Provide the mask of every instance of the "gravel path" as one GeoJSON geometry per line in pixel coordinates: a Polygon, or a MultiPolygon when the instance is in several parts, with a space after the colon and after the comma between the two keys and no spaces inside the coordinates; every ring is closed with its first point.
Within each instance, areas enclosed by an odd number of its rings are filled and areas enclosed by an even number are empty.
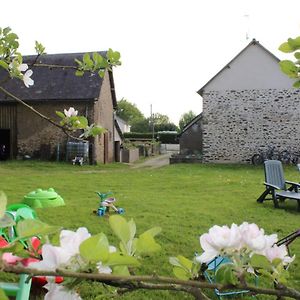
{"type": "Polygon", "coordinates": [[[148,167],[152,169],[157,168],[159,168],[169,164],[169,157],[170,157],[172,153],[167,153],[161,155],[149,158],[148,158],[144,161],[140,163],[133,164],[131,167],[131,168],[136,169],[140,168],[144,168],[148,167]]]}

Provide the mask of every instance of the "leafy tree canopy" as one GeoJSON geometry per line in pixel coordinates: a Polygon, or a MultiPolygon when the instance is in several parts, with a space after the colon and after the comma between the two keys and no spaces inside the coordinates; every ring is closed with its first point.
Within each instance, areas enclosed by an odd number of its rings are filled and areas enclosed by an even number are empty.
{"type": "Polygon", "coordinates": [[[145,118],[141,111],[139,110],[135,104],[131,103],[127,100],[123,98],[119,101],[118,102],[118,107],[116,112],[117,116],[118,116],[127,122],[131,125],[132,125],[136,122],[141,121],[145,118]]]}
{"type": "Polygon", "coordinates": [[[191,110],[187,112],[182,115],[179,121],[179,127],[181,131],[190,121],[196,117],[196,114],[191,110]]]}

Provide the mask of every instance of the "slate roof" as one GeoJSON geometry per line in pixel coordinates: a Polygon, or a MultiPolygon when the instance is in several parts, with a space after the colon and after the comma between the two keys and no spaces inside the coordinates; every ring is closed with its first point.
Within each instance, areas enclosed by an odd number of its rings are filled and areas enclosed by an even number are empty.
{"type": "Polygon", "coordinates": [[[231,63],[251,46],[253,45],[257,45],[263,49],[265,51],[278,63],[280,60],[280,59],[276,57],[276,56],[263,46],[255,39],[254,39],[241,51],[228,63],[214,76],[201,88],[197,91],[198,94],[202,96],[206,86],[210,83],[225,69],[229,67],[231,63]]]}
{"type": "Polygon", "coordinates": [[[179,134],[178,137],[179,137],[187,130],[198,121],[202,118],[202,111],[200,114],[195,117],[187,124],[185,126],[179,134]]]}
{"type": "MultiPolygon", "coordinates": [[[[87,73],[82,77],[75,76],[75,70],[71,69],[52,68],[44,67],[32,67],[33,73],[31,77],[34,81],[34,85],[28,88],[24,85],[22,81],[15,79],[10,80],[3,86],[9,91],[23,100],[33,101],[52,100],[78,100],[89,101],[98,99],[103,79],[96,75],[91,75],[87,73]]],[[[77,65],[74,61],[75,58],[82,60],[83,54],[85,53],[64,53],[62,54],[49,54],[43,55],[38,59],[37,63],[40,63],[52,65],[77,65]]],[[[109,72],[110,82],[111,84],[114,107],[116,106],[116,100],[114,88],[114,84],[112,72],[109,72]]],[[[33,62],[36,56],[23,56],[23,62],[29,65],[33,62]]],[[[4,101],[8,99],[7,96],[0,92],[0,101],[4,101]]],[[[0,80],[7,74],[2,71],[0,73],[0,80]]],[[[101,55],[105,56],[107,52],[99,52],[101,55]]]]}

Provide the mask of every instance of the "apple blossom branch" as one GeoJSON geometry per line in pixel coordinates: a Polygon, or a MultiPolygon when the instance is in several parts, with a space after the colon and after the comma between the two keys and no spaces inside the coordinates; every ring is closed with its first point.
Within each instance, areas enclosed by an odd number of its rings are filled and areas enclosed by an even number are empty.
{"type": "Polygon", "coordinates": [[[169,290],[186,292],[192,294],[197,299],[210,299],[205,295],[203,294],[202,289],[212,289],[225,290],[229,288],[240,289],[245,289],[245,288],[255,295],[267,295],[276,296],[277,298],[286,297],[291,297],[289,298],[300,300],[300,292],[294,289],[283,286],[278,287],[274,289],[256,287],[251,285],[238,285],[232,286],[189,280],[184,280],[168,277],[154,275],[150,276],[122,276],[103,274],[82,273],[66,271],[58,269],[56,272],[50,271],[43,271],[4,264],[3,271],[11,273],[20,274],[24,273],[33,276],[59,276],[95,280],[111,286],[124,287],[120,289],[120,293],[124,293],[133,291],[137,289],[151,289],[169,290]]]}
{"type": "Polygon", "coordinates": [[[71,133],[70,135],[70,130],[63,126],[57,123],[48,117],[44,115],[22,100],[1,86],[0,87],[0,91],[1,91],[5,94],[11,98],[29,109],[35,114],[42,118],[63,131],[67,136],[75,140],[83,141],[84,139],[74,136],[71,133]]]}

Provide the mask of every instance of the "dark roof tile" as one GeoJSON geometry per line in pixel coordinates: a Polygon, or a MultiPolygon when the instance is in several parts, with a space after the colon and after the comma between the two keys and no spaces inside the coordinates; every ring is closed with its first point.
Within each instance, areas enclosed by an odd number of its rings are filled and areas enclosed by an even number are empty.
{"type": "MultiPolygon", "coordinates": [[[[34,85],[28,88],[24,85],[22,81],[15,79],[10,80],[3,85],[7,90],[23,100],[32,100],[36,101],[43,100],[94,100],[98,99],[103,79],[98,76],[87,73],[82,77],[75,76],[75,70],[71,69],[52,68],[44,67],[32,67],[33,73],[31,77],[34,81],[34,85]]],[[[39,57],[37,63],[40,63],[50,65],[63,65],[67,66],[72,65],[76,66],[75,58],[82,60],[83,54],[85,53],[66,53],[62,54],[46,54],[39,57]]],[[[33,62],[36,56],[23,56],[23,62],[29,65],[33,62]]],[[[0,92],[0,101],[6,100],[7,96],[0,92]]],[[[5,76],[4,71],[0,71],[0,81],[5,76]]],[[[99,52],[100,54],[105,56],[107,52],[99,52]]]]}

